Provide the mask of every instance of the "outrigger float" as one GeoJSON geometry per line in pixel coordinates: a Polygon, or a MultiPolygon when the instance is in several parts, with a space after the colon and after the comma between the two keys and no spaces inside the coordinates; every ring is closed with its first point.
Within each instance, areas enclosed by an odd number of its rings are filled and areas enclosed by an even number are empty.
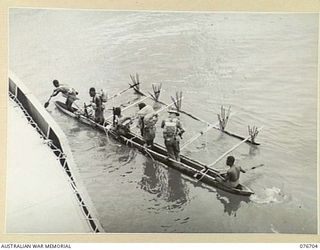
{"type": "Polygon", "coordinates": [[[225,131],[225,127],[230,115],[230,106],[226,114],[224,107],[221,108],[222,113],[218,116],[219,122],[219,126],[210,124],[195,116],[181,109],[182,92],[176,94],[176,98],[171,97],[173,101],[171,104],[167,104],[159,100],[161,85],[153,85],[154,94],[149,93],[149,96],[140,90],[139,77],[137,73],[136,78],[130,75],[133,82],[128,88],[109,98],[109,100],[116,97],[128,90],[133,88],[136,93],[145,97],[140,99],[136,102],[122,109],[123,111],[149,98],[150,98],[166,107],[160,109],[155,113],[158,113],[166,109],[171,106],[175,105],[179,112],[187,115],[199,121],[203,121],[208,125],[206,129],[200,132],[189,140],[180,148],[183,149],[208,131],[213,128],[236,138],[241,139],[241,141],[214,161],[212,164],[206,165],[198,161],[192,159],[182,154],[180,155],[181,161],[179,162],[168,157],[166,148],[156,143],[153,145],[152,149],[146,147],[143,138],[138,134],[131,131],[124,134],[118,132],[116,128],[112,126],[112,122],[108,120],[114,116],[106,117],[105,122],[103,125],[97,123],[85,112],[79,108],[74,108],[73,112],[68,110],[65,104],[59,101],[55,102],[56,107],[65,114],[76,119],[80,122],[103,132],[112,137],[116,140],[126,145],[133,147],[137,149],[146,156],[154,160],[173,168],[190,177],[198,182],[200,181],[208,185],[237,195],[248,196],[255,194],[249,187],[239,184],[237,188],[232,187],[223,182],[219,181],[216,177],[221,177],[221,172],[212,167],[232,151],[245,142],[254,145],[260,145],[254,141],[260,129],[254,127],[252,128],[248,127],[249,135],[248,137],[241,136],[225,131]]]}

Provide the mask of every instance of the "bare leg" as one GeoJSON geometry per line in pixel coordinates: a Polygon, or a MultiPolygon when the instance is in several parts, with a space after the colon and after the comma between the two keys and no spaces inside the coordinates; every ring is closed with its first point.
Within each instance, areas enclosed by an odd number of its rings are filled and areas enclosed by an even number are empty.
{"type": "Polygon", "coordinates": [[[70,100],[69,96],[66,100],[66,105],[68,110],[73,112],[73,108],[72,107],[73,102],[74,101],[70,100]]]}

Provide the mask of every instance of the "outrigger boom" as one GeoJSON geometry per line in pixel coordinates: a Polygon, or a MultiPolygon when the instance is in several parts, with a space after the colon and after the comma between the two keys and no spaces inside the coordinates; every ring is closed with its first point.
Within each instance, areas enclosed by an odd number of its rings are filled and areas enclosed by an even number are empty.
{"type": "Polygon", "coordinates": [[[129,87],[120,91],[117,93],[108,98],[108,101],[119,96],[127,91],[132,88],[134,88],[140,84],[138,83],[134,83],[136,84],[129,84],[129,87]]]}
{"type": "MultiPolygon", "coordinates": [[[[190,117],[203,123],[204,123],[210,127],[210,129],[212,128],[217,130],[230,136],[244,141],[245,137],[238,135],[220,128],[219,126],[216,126],[220,123],[214,124],[214,125],[206,121],[205,120],[194,115],[189,113],[190,112],[185,111],[180,108],[179,111],[179,112],[189,116],[190,117]]],[[[140,89],[138,90],[135,89],[136,92],[141,95],[146,96],[151,96],[154,101],[167,106],[169,105],[162,101],[161,101],[157,98],[155,99],[153,95],[150,92],[149,95],[148,95],[141,91],[140,89]]],[[[249,140],[252,138],[250,137],[249,139],[244,142],[254,145],[259,145],[261,144],[256,142],[253,140],[249,140]]]]}
{"type": "MultiPolygon", "coordinates": [[[[176,103],[174,102],[170,103],[169,105],[167,105],[164,107],[156,111],[155,114],[157,114],[172,106],[176,103]]],[[[180,100],[181,100],[184,98],[182,97],[180,100]]]]}
{"type": "Polygon", "coordinates": [[[209,124],[208,122],[208,127],[204,129],[205,130],[199,132],[193,137],[188,140],[180,149],[181,150],[182,150],[192,143],[200,137],[215,127],[220,123],[218,122],[214,124],[209,124]]]}
{"type": "Polygon", "coordinates": [[[217,124],[209,125],[208,126],[205,130],[199,132],[193,137],[188,140],[185,144],[181,146],[180,150],[182,150],[192,143],[200,137],[206,133],[210,130],[219,123],[215,123],[217,124]]]}
{"type": "MultiPolygon", "coordinates": [[[[230,153],[242,144],[244,143],[251,138],[251,135],[250,135],[243,140],[227,151],[216,160],[212,163],[208,165],[208,168],[212,167],[221,160],[228,154],[230,153]]],[[[260,131],[261,131],[263,127],[261,127],[257,130],[260,131]]]]}
{"type": "MultiPolygon", "coordinates": [[[[132,107],[138,104],[139,103],[140,103],[147,99],[152,98],[148,96],[147,96],[141,100],[139,100],[128,106],[122,109],[122,112],[130,108],[131,107],[132,107]]],[[[106,118],[104,119],[107,120],[113,117],[113,115],[111,115],[106,118]]]]}
{"type": "MultiPolygon", "coordinates": [[[[223,154],[217,159],[212,163],[208,165],[207,164],[207,169],[203,172],[201,178],[198,180],[200,181],[206,173],[210,170],[212,170],[216,171],[218,170],[211,168],[220,161],[227,155],[237,148],[242,144],[244,143],[251,138],[251,135],[250,135],[242,141],[237,144],[223,154]]],[[[259,131],[264,127],[260,127],[261,128],[257,130],[259,131]]]]}

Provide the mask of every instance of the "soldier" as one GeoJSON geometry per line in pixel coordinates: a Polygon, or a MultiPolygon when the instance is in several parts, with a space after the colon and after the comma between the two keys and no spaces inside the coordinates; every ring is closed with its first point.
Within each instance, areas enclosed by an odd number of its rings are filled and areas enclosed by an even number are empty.
{"type": "Polygon", "coordinates": [[[155,126],[158,120],[158,116],[150,105],[146,105],[145,103],[139,103],[139,109],[140,109],[137,114],[139,118],[138,123],[141,133],[141,135],[144,139],[146,143],[146,146],[150,148],[152,147],[156,132],[156,126],[155,126]]]}
{"type": "Polygon", "coordinates": [[[178,111],[173,109],[168,109],[169,117],[166,119],[162,121],[161,128],[163,128],[163,132],[164,142],[167,150],[168,156],[168,157],[173,159],[177,161],[180,161],[180,139],[182,138],[182,134],[186,131],[183,128],[179,118],[179,113],[178,111]]]}

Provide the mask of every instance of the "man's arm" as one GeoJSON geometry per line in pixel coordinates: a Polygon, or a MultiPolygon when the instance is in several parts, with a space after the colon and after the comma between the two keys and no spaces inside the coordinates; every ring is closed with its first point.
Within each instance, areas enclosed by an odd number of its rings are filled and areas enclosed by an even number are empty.
{"type": "Polygon", "coordinates": [[[95,98],[94,102],[96,106],[96,108],[101,108],[102,106],[102,100],[99,98],[95,98]]]}
{"type": "Polygon", "coordinates": [[[228,173],[220,173],[222,174],[218,174],[217,180],[220,182],[223,181],[228,181],[229,180],[228,175],[228,173]]]}
{"type": "Polygon", "coordinates": [[[61,91],[61,89],[60,88],[56,88],[53,92],[53,94],[51,96],[53,97],[58,95],[61,91]]]}
{"type": "Polygon", "coordinates": [[[179,121],[178,121],[177,126],[179,133],[178,134],[182,139],[182,136],[185,131],[183,127],[182,128],[182,123],[179,121]]]}
{"type": "Polygon", "coordinates": [[[230,173],[228,172],[222,175],[224,177],[224,181],[229,181],[230,179],[230,173]]]}

